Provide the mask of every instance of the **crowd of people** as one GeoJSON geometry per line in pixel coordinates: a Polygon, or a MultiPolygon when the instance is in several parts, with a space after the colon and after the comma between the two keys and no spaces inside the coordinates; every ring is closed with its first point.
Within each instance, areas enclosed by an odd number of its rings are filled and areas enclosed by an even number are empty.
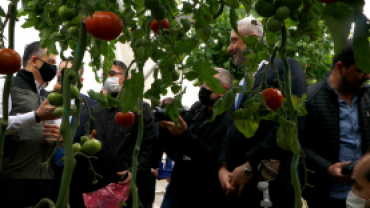
{"type": "MultiPolygon", "coordinates": [[[[161,208],[201,208],[270,207],[293,208],[295,200],[294,191],[291,181],[291,169],[292,153],[278,147],[276,134],[280,124],[273,121],[263,120],[252,138],[247,138],[238,129],[229,114],[242,107],[243,103],[250,98],[251,94],[238,94],[230,110],[218,115],[213,122],[209,122],[214,104],[230,90],[234,87],[232,74],[227,70],[215,67],[217,73],[214,77],[226,91],[218,94],[204,83],[199,90],[199,100],[188,109],[181,111],[177,126],[173,121],[157,119],[155,112],[147,102],[143,103],[143,138],[140,149],[136,182],[141,206],[145,208],[152,208],[155,197],[155,186],[159,165],[165,152],[167,156],[166,163],[173,168],[161,208]],[[264,176],[260,171],[270,171],[269,177],[264,176]]],[[[308,172],[308,186],[304,189],[302,201],[306,200],[309,207],[318,208],[370,208],[370,156],[368,152],[370,145],[370,86],[364,83],[370,79],[370,75],[363,72],[357,67],[354,56],[353,43],[350,38],[339,54],[334,57],[331,69],[325,79],[307,88],[304,71],[298,61],[292,58],[287,58],[291,71],[292,94],[298,97],[307,94],[306,109],[309,114],[298,118],[298,129],[302,150],[298,171],[301,184],[304,184],[306,170],[302,164],[304,159],[308,172]],[[352,162],[357,162],[353,170],[345,174],[341,170],[352,162]]],[[[62,68],[72,68],[72,63],[63,61],[57,70],[56,56],[41,47],[40,42],[34,42],[26,46],[23,58],[23,67],[14,78],[9,101],[9,118],[3,158],[0,175],[0,206],[6,208],[21,208],[35,206],[41,198],[57,199],[64,164],[59,162],[63,156],[63,147],[57,150],[48,170],[39,165],[51,156],[56,144],[48,140],[56,140],[60,135],[61,118],[54,115],[55,106],[50,105],[46,99],[48,94],[44,89],[55,76],[60,76],[62,68]]],[[[90,133],[91,128],[96,131],[96,137],[102,144],[102,150],[96,155],[98,159],[91,161],[95,171],[103,177],[93,184],[94,173],[91,171],[89,161],[83,156],[76,156],[77,165],[74,171],[69,193],[69,203],[72,208],[85,207],[82,195],[102,188],[111,183],[130,184],[132,177],[132,157],[138,132],[138,123],[123,128],[114,122],[116,113],[121,111],[121,107],[107,109],[85,95],[80,94],[80,97],[85,99],[94,119],[89,121],[85,103],[81,107],[80,125],[77,129],[73,142],[80,142],[80,137],[90,133]],[[90,128],[85,128],[88,121],[90,128]]],[[[236,65],[243,67],[247,58],[243,52],[246,47],[242,38],[252,35],[263,39],[263,26],[256,20],[245,18],[238,22],[238,33],[231,31],[230,39],[231,43],[228,50],[232,55],[236,65]]],[[[277,74],[269,64],[270,60],[262,61],[256,74],[252,91],[261,90],[259,86],[264,79],[262,71],[266,71],[266,86],[278,89],[278,79],[284,83],[284,67],[281,59],[274,58],[277,74]]],[[[106,94],[110,93],[113,98],[118,95],[124,80],[127,68],[123,62],[115,60],[109,73],[102,75],[108,77],[101,90],[106,94]]],[[[174,99],[166,98],[157,109],[164,109],[174,99]]],[[[0,94],[2,93],[5,79],[0,78],[0,94]]],[[[80,68],[80,77],[83,77],[84,68],[80,68]]],[[[131,206],[133,200],[129,197],[127,204],[131,206]]],[[[246,86],[246,80],[241,80],[240,85],[246,86]]],[[[76,120],[75,116],[71,116],[70,121],[76,120]]],[[[63,137],[60,142],[63,146],[63,137]]]]}

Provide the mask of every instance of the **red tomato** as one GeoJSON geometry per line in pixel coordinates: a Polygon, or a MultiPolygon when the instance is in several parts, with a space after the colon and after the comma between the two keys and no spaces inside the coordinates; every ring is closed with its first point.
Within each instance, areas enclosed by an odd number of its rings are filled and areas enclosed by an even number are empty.
{"type": "Polygon", "coordinates": [[[115,120],[117,124],[123,127],[129,126],[133,124],[135,120],[135,114],[131,112],[124,113],[120,112],[118,112],[117,114],[116,112],[115,120]]]}
{"type": "MultiPolygon", "coordinates": [[[[151,28],[154,33],[156,33],[159,29],[159,22],[157,20],[153,20],[152,22],[151,20],[151,28]]],[[[160,21],[163,29],[168,29],[169,27],[169,23],[167,19],[163,20],[160,21]]]]}
{"type": "Polygon", "coordinates": [[[342,0],[317,0],[317,1],[325,3],[333,3],[341,1],[342,0]]]}
{"type": "Polygon", "coordinates": [[[86,28],[89,33],[97,39],[109,41],[117,38],[121,33],[123,29],[123,22],[121,18],[116,14],[111,12],[95,12],[92,17],[92,19],[89,15],[86,21],[86,28]]]}
{"type": "Polygon", "coordinates": [[[12,74],[19,71],[21,67],[21,58],[19,54],[15,51],[12,49],[6,48],[2,48],[4,49],[0,49],[0,74],[12,74]]]}
{"type": "Polygon", "coordinates": [[[262,95],[265,97],[266,103],[266,104],[270,109],[275,111],[280,108],[283,102],[283,97],[281,92],[277,89],[271,88],[269,88],[262,91],[262,95]]]}

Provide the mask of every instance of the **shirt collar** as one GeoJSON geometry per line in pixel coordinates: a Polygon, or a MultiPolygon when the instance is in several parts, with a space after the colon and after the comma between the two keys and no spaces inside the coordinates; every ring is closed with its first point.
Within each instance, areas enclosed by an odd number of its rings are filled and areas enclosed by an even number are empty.
{"type": "MultiPolygon", "coordinates": [[[[329,77],[331,76],[327,76],[327,84],[329,88],[330,89],[334,91],[337,96],[338,100],[338,103],[345,102],[341,100],[340,101],[339,95],[337,91],[331,87],[329,80],[329,77]]],[[[361,93],[357,90],[354,92],[353,99],[352,103],[355,103],[357,100],[359,96],[359,93],[361,93]]]]}

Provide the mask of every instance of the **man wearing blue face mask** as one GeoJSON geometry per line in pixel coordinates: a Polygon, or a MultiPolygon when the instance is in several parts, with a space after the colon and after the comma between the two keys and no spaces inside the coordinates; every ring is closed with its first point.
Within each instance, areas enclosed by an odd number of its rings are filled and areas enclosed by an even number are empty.
{"type": "MultiPolygon", "coordinates": [[[[45,198],[53,199],[53,190],[54,168],[51,163],[48,169],[41,167],[40,163],[44,162],[51,156],[56,143],[49,140],[57,140],[60,134],[60,118],[54,115],[55,106],[48,105],[47,97],[48,93],[44,89],[49,81],[53,79],[56,73],[56,56],[52,54],[47,55],[47,49],[43,49],[40,45],[40,42],[34,42],[26,46],[23,58],[23,63],[24,69],[21,69],[14,78],[9,101],[9,121],[5,141],[3,160],[1,165],[0,180],[0,203],[3,208],[22,208],[36,205],[40,199],[45,198]]],[[[1,106],[3,87],[5,79],[3,77],[0,81],[0,105],[1,106]]],[[[0,107],[0,119],[3,114],[0,107]]]]}
{"type": "Polygon", "coordinates": [[[350,180],[352,185],[353,185],[351,190],[348,195],[346,201],[346,207],[349,208],[370,208],[370,154],[366,154],[361,158],[355,166],[350,180]]]}

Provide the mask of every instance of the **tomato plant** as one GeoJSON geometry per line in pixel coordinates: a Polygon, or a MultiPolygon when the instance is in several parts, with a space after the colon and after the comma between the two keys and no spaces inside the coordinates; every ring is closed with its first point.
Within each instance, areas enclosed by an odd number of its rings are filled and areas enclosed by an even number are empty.
{"type": "MultiPolygon", "coordinates": [[[[151,29],[154,33],[158,33],[156,32],[158,31],[160,27],[159,26],[159,22],[157,20],[153,20],[150,25],[151,29]]],[[[160,22],[162,26],[163,29],[169,29],[169,23],[167,19],[163,20],[160,21],[160,22]]]]}
{"type": "Polygon", "coordinates": [[[122,33],[123,27],[123,22],[121,18],[116,14],[111,12],[95,12],[92,16],[88,16],[86,22],[86,28],[89,33],[96,38],[103,40],[109,41],[115,39],[122,33]]]}
{"type": "Polygon", "coordinates": [[[87,141],[91,139],[87,136],[81,136],[80,141],[81,145],[82,145],[87,141]]]}
{"type": "Polygon", "coordinates": [[[283,102],[283,97],[281,92],[277,89],[271,88],[269,88],[262,91],[262,95],[264,96],[266,103],[267,106],[271,109],[275,111],[281,107],[283,102]]]}
{"type": "Polygon", "coordinates": [[[258,15],[262,16],[263,17],[270,17],[274,15],[276,10],[276,6],[275,3],[272,2],[267,0],[258,0],[255,5],[255,9],[258,15]]]}
{"type": "Polygon", "coordinates": [[[7,48],[3,48],[1,49],[0,50],[0,74],[12,74],[20,70],[21,66],[21,58],[19,54],[15,51],[13,49],[7,48]]]}
{"type": "Polygon", "coordinates": [[[131,112],[124,113],[120,112],[118,112],[117,114],[116,112],[115,120],[118,125],[124,127],[129,126],[133,124],[135,120],[135,114],[131,112]]]}
{"type": "Polygon", "coordinates": [[[75,15],[75,9],[70,9],[65,5],[63,5],[59,7],[58,13],[60,18],[65,21],[69,21],[73,19],[75,15]]]}
{"type": "Polygon", "coordinates": [[[342,0],[317,0],[317,1],[325,3],[333,3],[341,1],[342,0]]]}
{"type": "Polygon", "coordinates": [[[72,152],[74,153],[83,151],[82,150],[82,148],[80,143],[74,143],[72,146],[72,152]]]}

